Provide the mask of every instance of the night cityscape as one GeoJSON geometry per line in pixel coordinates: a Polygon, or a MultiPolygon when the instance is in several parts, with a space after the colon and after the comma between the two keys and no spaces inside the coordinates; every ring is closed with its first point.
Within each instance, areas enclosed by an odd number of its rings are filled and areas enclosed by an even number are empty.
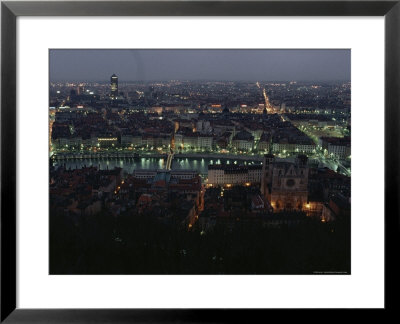
{"type": "Polygon", "coordinates": [[[351,92],[350,50],[56,50],[50,50],[49,118],[50,274],[350,274],[351,174],[351,92]]]}

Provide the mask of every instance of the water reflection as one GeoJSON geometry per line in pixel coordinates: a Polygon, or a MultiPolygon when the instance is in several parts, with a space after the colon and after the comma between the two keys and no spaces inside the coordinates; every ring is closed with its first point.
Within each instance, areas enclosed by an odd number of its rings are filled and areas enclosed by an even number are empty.
{"type": "MultiPolygon", "coordinates": [[[[73,169],[94,166],[100,169],[112,169],[115,167],[121,167],[126,173],[131,173],[135,170],[148,169],[164,169],[166,161],[162,158],[148,158],[132,159],[128,158],[124,159],[84,159],[74,160],[54,161],[54,167],[64,166],[68,169],[73,169]]],[[[174,159],[172,165],[172,169],[191,169],[198,170],[200,174],[207,174],[208,165],[211,164],[231,163],[232,161],[226,159],[218,159],[217,161],[207,158],[186,158],[182,159],[174,159]]],[[[233,161],[233,164],[262,164],[258,161],[240,161],[233,161]]]]}

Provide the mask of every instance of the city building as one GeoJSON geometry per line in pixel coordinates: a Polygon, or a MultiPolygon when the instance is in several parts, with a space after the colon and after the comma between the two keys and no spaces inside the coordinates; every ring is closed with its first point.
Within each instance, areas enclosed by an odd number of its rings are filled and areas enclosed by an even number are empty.
{"type": "Polygon", "coordinates": [[[258,151],[265,152],[269,152],[271,148],[271,136],[269,133],[265,133],[265,132],[262,134],[257,146],[258,151]]]}
{"type": "Polygon", "coordinates": [[[307,165],[307,157],[303,155],[299,155],[294,163],[277,161],[270,155],[265,155],[263,163],[263,172],[261,184],[261,189],[276,213],[283,210],[307,210],[308,198],[308,177],[309,169],[307,165]]]}
{"type": "Polygon", "coordinates": [[[186,180],[195,178],[199,176],[199,175],[198,171],[194,170],[134,170],[132,174],[133,178],[144,179],[151,179],[155,178],[158,174],[168,174],[168,177],[173,178],[186,180]]]}
{"type": "Polygon", "coordinates": [[[234,136],[232,140],[232,147],[240,151],[249,151],[253,149],[254,145],[254,136],[252,136],[250,132],[245,131],[241,131],[234,136]]]}
{"type": "Polygon", "coordinates": [[[118,143],[118,138],[116,135],[112,134],[102,134],[97,137],[97,145],[101,147],[111,147],[116,146],[120,143],[118,143]]]}
{"type": "Polygon", "coordinates": [[[307,153],[311,154],[316,152],[316,146],[312,141],[311,139],[307,139],[299,140],[288,141],[288,139],[282,139],[277,142],[272,143],[272,152],[277,153],[307,153]]]}
{"type": "Polygon", "coordinates": [[[321,137],[319,140],[319,144],[322,148],[324,151],[325,155],[336,158],[343,159],[347,158],[351,156],[351,141],[350,137],[339,138],[333,137],[321,137]]]}
{"type": "Polygon", "coordinates": [[[222,164],[215,165],[208,165],[208,186],[217,186],[222,185],[222,186],[245,185],[250,185],[256,183],[260,183],[262,174],[262,165],[246,165],[222,164]]]}
{"type": "Polygon", "coordinates": [[[176,133],[174,136],[175,141],[175,145],[177,148],[189,150],[207,150],[211,151],[213,144],[213,137],[210,135],[203,135],[198,132],[187,132],[183,133],[176,133]]]}
{"type": "Polygon", "coordinates": [[[110,95],[111,99],[116,99],[118,96],[118,78],[114,73],[111,77],[110,88],[111,86],[111,91],[110,95]]]}

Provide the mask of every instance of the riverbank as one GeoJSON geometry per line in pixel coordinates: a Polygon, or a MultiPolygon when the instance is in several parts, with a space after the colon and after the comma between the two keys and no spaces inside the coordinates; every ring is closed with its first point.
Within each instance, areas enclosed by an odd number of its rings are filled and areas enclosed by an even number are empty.
{"type": "MultiPolygon", "coordinates": [[[[132,158],[81,158],[57,159],[51,159],[52,166],[56,168],[61,166],[67,169],[79,169],[83,167],[87,167],[94,166],[101,170],[108,169],[113,169],[116,167],[122,168],[127,173],[131,173],[135,170],[146,170],[165,169],[166,165],[166,157],[158,157],[142,156],[144,157],[132,158]]],[[[235,159],[227,158],[225,155],[221,158],[214,156],[207,158],[197,156],[195,157],[190,157],[187,155],[178,155],[173,158],[171,168],[175,170],[197,170],[201,175],[206,176],[208,172],[208,165],[213,164],[227,163],[228,164],[260,164],[261,161],[250,159],[244,159],[244,160],[236,158],[235,159]]]]}
{"type": "MultiPolygon", "coordinates": [[[[111,152],[89,153],[71,152],[65,153],[55,153],[50,157],[54,160],[86,159],[117,159],[121,158],[125,159],[148,158],[167,158],[167,154],[151,153],[144,153],[120,152],[111,152]]],[[[250,160],[253,161],[263,161],[263,155],[239,155],[219,153],[176,153],[173,157],[178,159],[183,158],[192,158],[196,159],[200,158],[209,159],[228,159],[246,161],[250,160]]]]}
{"type": "MultiPolygon", "coordinates": [[[[105,168],[122,167],[127,169],[131,172],[135,169],[152,169],[165,168],[165,164],[168,154],[150,153],[118,152],[84,153],[69,153],[57,153],[52,155],[51,160],[53,165],[57,166],[64,165],[69,168],[79,168],[85,166],[95,166],[101,168],[105,168]]],[[[230,163],[262,163],[264,157],[260,155],[240,155],[217,153],[176,153],[172,162],[172,168],[185,169],[202,169],[200,173],[207,174],[207,168],[208,164],[217,164],[223,161],[230,163]]],[[[327,167],[335,171],[348,175],[347,170],[338,169],[338,164],[326,159],[309,158],[308,163],[310,167],[327,167]]],[[[275,157],[279,161],[294,162],[295,156],[284,158],[275,157]]]]}

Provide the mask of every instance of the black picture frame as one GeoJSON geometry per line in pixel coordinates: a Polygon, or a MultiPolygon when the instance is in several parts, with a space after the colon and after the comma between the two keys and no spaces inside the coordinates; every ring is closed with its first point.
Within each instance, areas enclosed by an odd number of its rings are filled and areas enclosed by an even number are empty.
{"type": "Polygon", "coordinates": [[[395,294],[399,281],[393,258],[398,255],[399,237],[399,154],[400,64],[400,0],[388,1],[271,1],[125,1],[121,2],[105,1],[100,2],[76,1],[1,1],[1,8],[1,318],[1,322],[12,323],[76,323],[99,322],[105,323],[152,322],[236,322],[243,316],[249,319],[263,318],[266,310],[232,310],[216,309],[212,310],[176,309],[91,309],[16,309],[16,302],[16,166],[17,161],[16,152],[16,17],[21,16],[385,16],[385,22],[385,206],[385,312],[396,309],[395,294]]]}

